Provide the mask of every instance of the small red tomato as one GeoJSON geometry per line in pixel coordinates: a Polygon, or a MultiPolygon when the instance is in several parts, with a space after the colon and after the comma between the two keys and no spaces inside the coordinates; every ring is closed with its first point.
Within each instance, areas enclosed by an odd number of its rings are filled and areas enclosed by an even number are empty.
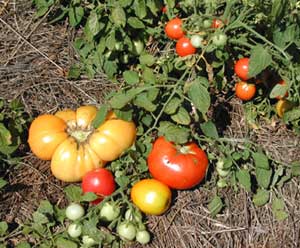
{"type": "Polygon", "coordinates": [[[248,80],[249,78],[248,73],[249,75],[249,63],[250,59],[248,58],[241,58],[235,63],[234,70],[237,76],[243,80],[248,80]]]}
{"type": "Polygon", "coordinates": [[[165,27],[165,32],[168,38],[169,37],[171,39],[179,39],[184,36],[185,33],[182,28],[182,20],[179,18],[177,17],[173,19],[169,21],[168,21],[165,27]]]}
{"type": "Polygon", "coordinates": [[[177,189],[188,189],[193,187],[200,183],[204,179],[208,165],[208,159],[206,153],[195,143],[189,143],[183,146],[177,146],[173,143],[168,141],[163,137],[159,137],[154,143],[151,152],[150,152],[147,160],[150,173],[156,179],[172,188],[177,189]]]}
{"type": "Polygon", "coordinates": [[[91,203],[96,204],[97,204],[102,201],[104,197],[109,195],[112,194],[115,190],[116,186],[113,175],[110,171],[104,168],[100,168],[90,171],[83,176],[82,183],[82,189],[83,193],[89,192],[93,192],[100,197],[91,203]]]}
{"type": "Polygon", "coordinates": [[[196,49],[192,44],[189,38],[185,37],[183,37],[179,39],[176,44],[176,52],[179,56],[183,57],[184,56],[191,55],[196,53],[196,49]]]}
{"type": "Polygon", "coordinates": [[[220,28],[224,26],[224,22],[220,19],[213,19],[211,26],[213,28],[220,28]]]}
{"type": "Polygon", "coordinates": [[[167,6],[163,6],[161,9],[162,13],[166,13],[167,11],[167,6]]]}
{"type": "Polygon", "coordinates": [[[255,84],[251,84],[243,81],[239,81],[241,82],[236,83],[235,88],[235,92],[236,96],[242,100],[246,101],[252,99],[254,96],[256,92],[256,88],[255,84]]]}
{"type": "MultiPolygon", "coordinates": [[[[276,99],[278,100],[282,99],[286,97],[288,97],[288,92],[287,92],[282,96],[277,96],[276,99]]],[[[280,80],[282,81],[278,82],[278,84],[283,85],[283,86],[287,84],[286,83],[284,80],[280,80]]]]}

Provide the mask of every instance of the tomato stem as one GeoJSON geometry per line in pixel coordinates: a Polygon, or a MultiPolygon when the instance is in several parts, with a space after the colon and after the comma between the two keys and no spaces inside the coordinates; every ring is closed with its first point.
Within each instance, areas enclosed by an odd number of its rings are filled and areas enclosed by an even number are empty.
{"type": "Polygon", "coordinates": [[[88,136],[93,132],[90,130],[75,130],[70,132],[70,136],[74,137],[76,140],[77,141],[81,143],[87,140],[88,136]]]}

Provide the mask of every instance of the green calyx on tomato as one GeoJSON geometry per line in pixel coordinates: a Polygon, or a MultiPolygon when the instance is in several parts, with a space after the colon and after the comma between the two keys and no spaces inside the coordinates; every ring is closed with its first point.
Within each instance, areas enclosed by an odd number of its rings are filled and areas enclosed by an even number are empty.
{"type": "Polygon", "coordinates": [[[208,165],[208,159],[206,153],[195,143],[189,143],[179,148],[173,143],[168,141],[163,137],[159,137],[154,143],[152,149],[149,154],[148,159],[148,164],[149,170],[152,176],[156,179],[164,183],[170,187],[176,189],[188,189],[193,187],[200,183],[205,177],[208,165]]]}

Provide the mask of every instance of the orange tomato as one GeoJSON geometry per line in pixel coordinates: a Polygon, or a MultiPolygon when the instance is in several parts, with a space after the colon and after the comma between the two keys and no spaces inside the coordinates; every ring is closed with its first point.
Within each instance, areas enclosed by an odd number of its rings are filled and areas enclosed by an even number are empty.
{"type": "Polygon", "coordinates": [[[51,160],[51,170],[54,176],[63,181],[68,182],[73,182],[80,181],[87,172],[105,165],[105,162],[114,160],[120,156],[122,152],[132,145],[136,136],[136,128],[134,123],[118,119],[113,113],[109,113],[106,119],[96,130],[91,124],[97,113],[97,108],[93,106],[81,106],[75,111],[68,109],[58,112],[54,115],[47,114],[37,117],[32,123],[29,130],[28,142],[31,149],[34,154],[41,159],[46,160],[51,160]]]}
{"type": "Polygon", "coordinates": [[[247,100],[251,100],[254,96],[256,92],[256,88],[255,84],[251,84],[243,81],[239,81],[241,82],[236,83],[235,88],[235,92],[236,96],[242,100],[247,101],[247,100]]]}
{"type": "Polygon", "coordinates": [[[285,99],[281,99],[277,102],[276,107],[276,111],[278,115],[278,116],[282,118],[285,112],[292,109],[294,106],[295,105],[291,102],[285,99]]]}
{"type": "Polygon", "coordinates": [[[155,179],[144,179],[134,184],[131,190],[131,198],[134,204],[143,212],[147,214],[154,215],[160,215],[166,211],[169,207],[171,203],[171,199],[172,195],[171,191],[169,187],[163,183],[155,179]]]}

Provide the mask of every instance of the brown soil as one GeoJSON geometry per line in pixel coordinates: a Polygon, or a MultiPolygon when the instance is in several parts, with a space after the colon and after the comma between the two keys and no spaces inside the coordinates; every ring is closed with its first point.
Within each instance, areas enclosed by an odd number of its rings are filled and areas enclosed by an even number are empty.
{"type": "MultiPolygon", "coordinates": [[[[85,78],[75,81],[70,81],[65,78],[64,71],[77,59],[72,47],[72,42],[74,34],[65,23],[50,25],[43,19],[34,19],[34,11],[29,0],[23,0],[13,1],[5,0],[0,2],[0,97],[7,99],[19,98],[23,103],[27,112],[34,117],[41,113],[51,113],[66,107],[74,108],[83,104],[101,104],[106,94],[116,87],[113,83],[109,82],[104,75],[99,75],[93,80],[85,78]]],[[[179,191],[171,208],[165,215],[156,217],[148,217],[148,224],[153,236],[153,241],[145,247],[177,248],[200,247],[257,247],[300,247],[300,199],[298,193],[300,184],[298,179],[294,179],[288,183],[277,193],[282,196],[285,201],[289,217],[284,222],[276,221],[272,214],[271,204],[258,208],[253,205],[249,193],[242,191],[236,192],[227,189],[220,192],[228,206],[223,213],[212,219],[208,211],[207,205],[217,191],[209,181],[204,185],[191,191],[179,191]]],[[[62,192],[65,185],[54,178],[49,171],[49,163],[38,160],[29,151],[17,168],[12,168],[4,174],[10,185],[0,196],[0,219],[13,223],[20,223],[29,218],[41,199],[47,199],[54,203],[64,204],[65,200],[62,192]]],[[[224,133],[228,139],[239,141],[244,138],[245,134],[251,134],[248,138],[259,144],[275,159],[285,164],[292,161],[300,161],[300,139],[292,131],[287,129],[279,120],[259,123],[259,129],[252,129],[246,123],[242,106],[238,100],[231,100],[228,115],[230,122],[224,133]]],[[[11,242],[16,243],[23,237],[13,237],[11,242]]]]}

